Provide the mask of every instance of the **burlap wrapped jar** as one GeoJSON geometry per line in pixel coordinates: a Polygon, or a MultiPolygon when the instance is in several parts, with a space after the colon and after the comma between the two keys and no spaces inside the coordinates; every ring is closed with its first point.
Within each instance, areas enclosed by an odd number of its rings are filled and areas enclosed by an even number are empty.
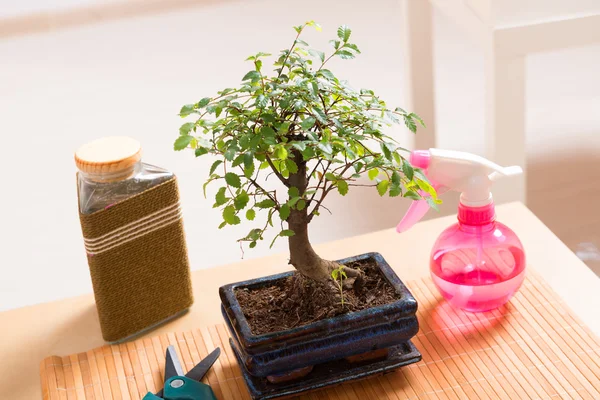
{"type": "Polygon", "coordinates": [[[141,162],[141,148],[137,140],[121,137],[109,137],[88,144],[76,151],[75,158],[79,171],[78,180],[79,214],[101,328],[104,339],[109,342],[119,342],[147,331],[185,312],[193,303],[189,266],[176,177],[170,172],[141,162]]]}

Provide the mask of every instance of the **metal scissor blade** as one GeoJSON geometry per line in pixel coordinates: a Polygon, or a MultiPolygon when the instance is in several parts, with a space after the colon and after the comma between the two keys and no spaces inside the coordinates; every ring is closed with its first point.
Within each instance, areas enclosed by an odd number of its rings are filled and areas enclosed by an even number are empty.
{"type": "MultiPolygon", "coordinates": [[[[169,379],[175,376],[185,376],[180,362],[175,350],[174,346],[171,345],[167,347],[166,354],[164,381],[165,382],[169,379]]],[[[156,393],[156,396],[161,397],[163,396],[164,389],[162,389],[156,393]]]]}
{"type": "Polygon", "coordinates": [[[166,354],[166,358],[164,380],[165,382],[169,379],[175,376],[184,376],[184,372],[176,352],[175,347],[171,345],[167,347],[166,354]]]}
{"type": "Polygon", "coordinates": [[[198,364],[188,372],[185,376],[196,381],[200,381],[205,375],[220,355],[221,351],[219,347],[218,347],[206,357],[198,364]]]}

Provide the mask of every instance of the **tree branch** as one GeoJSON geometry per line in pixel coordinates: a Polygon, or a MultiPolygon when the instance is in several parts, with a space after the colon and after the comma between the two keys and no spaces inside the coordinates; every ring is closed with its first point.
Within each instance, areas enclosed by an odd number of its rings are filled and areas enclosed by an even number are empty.
{"type": "Polygon", "coordinates": [[[310,179],[315,172],[319,165],[321,164],[322,160],[323,159],[319,159],[317,163],[313,169],[308,175],[309,179],[310,179]]]}
{"type": "MultiPolygon", "coordinates": [[[[256,180],[252,178],[247,178],[251,183],[265,195],[269,197],[274,203],[275,201],[275,207],[278,211],[280,207],[279,203],[274,195],[273,195],[256,182],[256,180]]],[[[240,167],[243,172],[243,168],[240,167]]]]}
{"type": "Polygon", "coordinates": [[[322,195],[313,208],[308,214],[308,222],[310,223],[315,214],[316,210],[317,212],[320,207],[322,207],[322,203],[326,197],[329,192],[335,187],[333,182],[327,189],[325,189],[326,183],[324,186],[322,191],[322,195]]]}
{"type": "Polygon", "coordinates": [[[297,43],[298,39],[302,32],[305,26],[305,24],[299,31],[292,45],[288,51],[284,60],[282,63],[281,69],[278,74],[278,78],[280,77],[282,73],[286,63],[289,57],[297,43]]]}
{"type": "MultiPolygon", "coordinates": [[[[307,207],[310,206],[310,205],[314,199],[319,188],[321,184],[325,178],[325,173],[331,164],[333,162],[329,161],[326,167],[324,167],[322,176],[321,177],[315,189],[315,191],[306,205],[307,207]]],[[[325,183],[323,187],[323,191],[325,189],[326,183],[325,183]]],[[[310,176],[309,174],[309,178],[310,180],[310,176]]]]}
{"type": "Polygon", "coordinates": [[[285,186],[289,187],[290,185],[289,180],[284,177],[281,174],[277,169],[268,155],[266,155],[266,160],[272,169],[274,173],[285,186]]]}

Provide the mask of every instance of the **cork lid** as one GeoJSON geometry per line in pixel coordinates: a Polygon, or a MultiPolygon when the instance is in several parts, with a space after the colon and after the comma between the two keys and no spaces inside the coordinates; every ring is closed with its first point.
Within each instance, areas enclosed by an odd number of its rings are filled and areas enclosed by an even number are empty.
{"type": "Polygon", "coordinates": [[[115,136],[102,138],[83,145],[75,153],[75,161],[78,169],[83,172],[91,175],[104,176],[113,176],[130,171],[134,168],[135,164],[141,160],[141,145],[137,140],[127,137],[119,137],[115,136]]]}

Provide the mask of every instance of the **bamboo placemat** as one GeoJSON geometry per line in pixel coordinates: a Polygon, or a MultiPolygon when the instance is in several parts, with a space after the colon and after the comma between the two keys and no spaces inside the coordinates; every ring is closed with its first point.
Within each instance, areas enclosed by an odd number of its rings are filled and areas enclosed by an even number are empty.
{"type": "MultiPolygon", "coordinates": [[[[420,304],[418,313],[421,329],[413,341],[423,355],[422,361],[391,373],[306,394],[303,399],[359,400],[370,399],[545,399],[600,399],[600,341],[562,302],[556,293],[538,276],[530,272],[522,287],[508,305],[490,312],[473,314],[454,309],[443,301],[429,278],[410,282],[408,286],[420,304]]],[[[181,333],[171,333],[119,345],[106,346],[71,356],[46,358],[41,364],[41,379],[44,399],[58,400],[125,399],[136,400],[162,386],[165,348],[170,344],[175,345],[185,370],[191,368],[214,348],[220,346],[224,352],[205,378],[219,399],[250,399],[228,341],[228,332],[223,324],[181,333]]]]}

